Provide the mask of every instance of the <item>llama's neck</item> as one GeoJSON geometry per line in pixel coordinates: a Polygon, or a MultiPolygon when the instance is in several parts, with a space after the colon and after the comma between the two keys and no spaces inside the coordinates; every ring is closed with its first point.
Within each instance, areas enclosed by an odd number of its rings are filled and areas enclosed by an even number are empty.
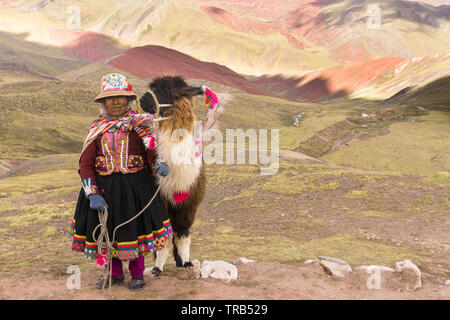
{"type": "Polygon", "coordinates": [[[182,129],[193,133],[194,127],[195,116],[193,112],[193,100],[184,97],[174,102],[169,119],[161,122],[160,127],[161,131],[170,130],[168,131],[173,131],[177,129],[182,129]]]}

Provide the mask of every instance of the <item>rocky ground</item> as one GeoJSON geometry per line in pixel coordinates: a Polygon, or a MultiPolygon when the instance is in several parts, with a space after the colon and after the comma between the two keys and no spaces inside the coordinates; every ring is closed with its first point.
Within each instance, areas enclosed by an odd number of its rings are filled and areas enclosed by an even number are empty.
{"type": "Polygon", "coordinates": [[[147,287],[140,292],[132,292],[126,287],[130,276],[126,273],[126,281],[124,285],[112,287],[111,296],[109,290],[103,291],[95,287],[95,282],[102,272],[81,272],[80,289],[70,289],[70,275],[55,276],[50,270],[43,270],[32,275],[22,269],[12,276],[0,278],[0,299],[84,299],[88,300],[119,299],[159,299],[242,300],[266,300],[333,299],[338,300],[345,299],[450,299],[450,285],[440,282],[428,274],[421,274],[422,288],[413,289],[418,278],[407,272],[381,272],[379,289],[376,282],[370,279],[371,275],[362,270],[356,269],[342,277],[328,274],[317,261],[299,267],[290,265],[267,262],[256,262],[247,264],[237,263],[238,276],[237,280],[228,281],[210,278],[197,278],[192,270],[178,270],[173,267],[168,268],[161,277],[153,277],[146,272],[147,287]]]}

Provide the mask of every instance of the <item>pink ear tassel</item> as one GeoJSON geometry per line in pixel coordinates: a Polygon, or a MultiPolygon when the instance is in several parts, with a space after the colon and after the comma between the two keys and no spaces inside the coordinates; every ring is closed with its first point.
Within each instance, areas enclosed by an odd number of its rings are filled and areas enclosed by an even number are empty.
{"type": "Polygon", "coordinates": [[[188,199],[190,192],[188,191],[184,191],[186,192],[175,192],[173,195],[173,199],[174,199],[176,203],[180,203],[188,199]]]}
{"type": "Polygon", "coordinates": [[[210,109],[213,109],[215,105],[217,105],[219,101],[217,95],[213,92],[207,87],[205,89],[205,94],[206,98],[205,102],[206,106],[210,109]]]}

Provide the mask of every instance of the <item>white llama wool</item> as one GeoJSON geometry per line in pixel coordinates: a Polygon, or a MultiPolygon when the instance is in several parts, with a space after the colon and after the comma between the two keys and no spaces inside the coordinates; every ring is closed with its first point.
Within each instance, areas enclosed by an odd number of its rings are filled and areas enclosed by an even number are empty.
{"type": "Polygon", "coordinates": [[[170,169],[169,175],[165,177],[158,175],[158,180],[161,190],[163,196],[175,205],[175,201],[173,198],[173,192],[183,192],[189,190],[196,180],[199,175],[202,164],[201,157],[196,157],[196,147],[192,133],[184,132],[182,140],[174,139],[177,136],[166,130],[158,133],[158,151],[170,169]]]}

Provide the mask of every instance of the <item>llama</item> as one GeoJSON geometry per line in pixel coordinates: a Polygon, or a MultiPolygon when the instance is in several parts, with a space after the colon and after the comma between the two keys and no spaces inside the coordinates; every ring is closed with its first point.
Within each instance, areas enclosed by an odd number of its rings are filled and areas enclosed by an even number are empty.
{"type": "MultiPolygon", "coordinates": [[[[177,267],[192,267],[193,265],[190,260],[190,229],[194,222],[199,205],[203,199],[206,186],[206,175],[203,161],[194,161],[196,156],[196,147],[194,139],[194,96],[204,94],[203,87],[189,87],[182,77],[176,76],[162,76],[154,79],[149,85],[150,90],[141,97],[140,104],[144,111],[153,114],[158,110],[156,103],[161,104],[159,115],[167,119],[160,121],[158,135],[158,153],[166,162],[170,170],[169,174],[165,177],[157,175],[161,195],[168,209],[170,220],[174,231],[173,244],[173,254],[177,267]],[[176,138],[176,129],[183,129],[190,133],[176,138]]],[[[162,271],[169,252],[169,248],[157,251],[156,258],[156,264],[152,271],[153,275],[159,275],[162,271]]]]}

